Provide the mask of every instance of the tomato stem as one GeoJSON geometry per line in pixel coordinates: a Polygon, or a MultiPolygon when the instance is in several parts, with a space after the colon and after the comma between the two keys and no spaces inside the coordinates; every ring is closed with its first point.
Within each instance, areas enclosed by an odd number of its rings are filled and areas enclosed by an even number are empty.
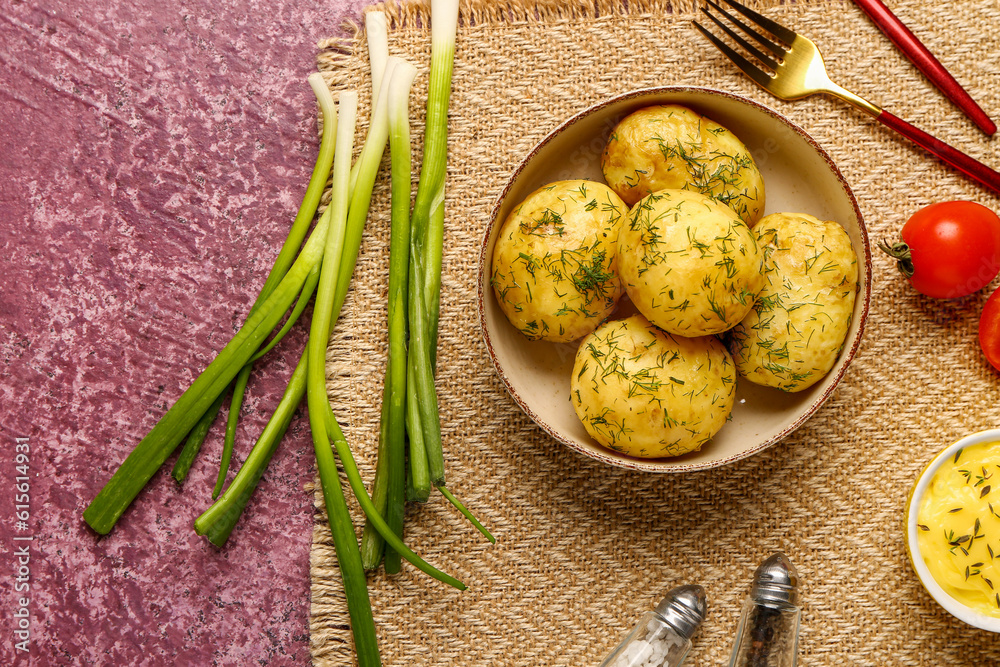
{"type": "Polygon", "coordinates": [[[912,260],[910,247],[905,243],[901,241],[891,245],[884,239],[878,243],[878,247],[896,260],[899,271],[907,278],[911,278],[914,274],[914,266],[912,260]]]}

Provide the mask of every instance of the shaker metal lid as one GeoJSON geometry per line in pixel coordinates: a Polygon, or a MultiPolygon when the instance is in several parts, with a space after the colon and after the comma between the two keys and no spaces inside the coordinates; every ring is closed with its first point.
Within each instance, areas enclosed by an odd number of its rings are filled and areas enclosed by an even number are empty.
{"type": "Polygon", "coordinates": [[[707,615],[707,597],[703,588],[699,585],[683,585],[670,590],[666,596],[656,605],[655,611],[684,638],[691,638],[707,615]]]}
{"type": "Polygon", "coordinates": [[[789,560],[784,554],[779,552],[774,554],[764,561],[756,570],[750,592],[750,598],[758,603],[781,607],[793,607],[797,606],[799,596],[797,571],[789,560]]]}

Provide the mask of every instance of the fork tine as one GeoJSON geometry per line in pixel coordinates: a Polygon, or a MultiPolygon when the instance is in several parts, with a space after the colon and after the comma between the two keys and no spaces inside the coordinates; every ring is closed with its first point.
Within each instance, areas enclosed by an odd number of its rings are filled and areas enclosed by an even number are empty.
{"type": "Polygon", "coordinates": [[[779,64],[769,56],[758,49],[729,27],[703,7],[702,12],[735,41],[752,55],[756,58],[770,67],[775,71],[779,64]]]}
{"type": "MultiPolygon", "coordinates": [[[[772,39],[762,34],[723,8],[712,0],[706,0],[707,4],[713,8],[745,33],[753,38],[760,44],[780,58],[787,54],[787,48],[782,44],[778,44],[772,39]]],[[[743,44],[745,43],[715,17],[710,14],[703,7],[702,11],[712,16],[713,20],[729,34],[743,44]]],[[[751,47],[745,47],[752,52],[751,47]]]]}
{"type": "Polygon", "coordinates": [[[790,46],[797,36],[795,32],[756,12],[740,4],[734,0],[723,0],[729,5],[767,31],[790,46]]]}
{"type": "Polygon", "coordinates": [[[766,89],[771,85],[771,76],[752,63],[697,22],[693,21],[694,26],[707,38],[743,72],[760,86],[766,89]]]}

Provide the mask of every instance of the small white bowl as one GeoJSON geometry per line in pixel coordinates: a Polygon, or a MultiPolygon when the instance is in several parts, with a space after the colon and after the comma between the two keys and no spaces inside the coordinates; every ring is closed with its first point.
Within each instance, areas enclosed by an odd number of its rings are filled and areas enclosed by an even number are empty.
{"type": "Polygon", "coordinates": [[[996,633],[1000,633],[1000,618],[988,616],[966,606],[945,592],[935,579],[920,554],[917,525],[920,504],[928,487],[941,466],[953,458],[958,451],[967,447],[992,442],[1000,442],[1000,429],[991,429],[969,435],[952,444],[939,453],[920,473],[907,499],[905,508],[906,544],[910,562],[920,582],[935,601],[952,615],[971,626],[996,633]]]}
{"type": "Polygon", "coordinates": [[[517,167],[496,201],[480,250],[478,296],[480,324],[487,349],[500,379],[519,406],[550,436],[578,452],[610,465],[652,472],[680,472],[707,469],[742,459],[773,445],[803,424],[833,392],[858,348],[864,330],[871,296],[871,253],[867,231],[854,194],[829,155],[807,133],[776,112],[752,100],[722,91],[695,87],[660,87],[629,92],[609,99],[579,113],[560,124],[529,153],[517,167]],[[493,247],[503,223],[512,209],[538,187],[561,179],[603,180],[600,159],[608,136],[621,118],[642,107],[669,103],[684,105],[729,128],[749,148],[762,173],[766,192],[765,214],[776,212],[803,212],[841,223],[851,239],[858,259],[859,285],[850,329],[838,361],[825,378],[800,393],[788,393],[739,381],[732,419],[700,451],[673,458],[639,459],[604,448],[591,438],[577,416],[570,401],[570,380],[577,344],[530,341],[506,321],[490,284],[493,247]]]}

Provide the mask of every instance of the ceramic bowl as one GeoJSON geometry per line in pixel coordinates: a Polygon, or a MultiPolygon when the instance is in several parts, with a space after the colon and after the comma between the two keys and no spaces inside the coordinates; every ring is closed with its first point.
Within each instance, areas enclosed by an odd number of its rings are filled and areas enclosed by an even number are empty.
{"type": "Polygon", "coordinates": [[[966,436],[941,451],[919,474],[907,499],[904,513],[907,551],[911,565],[924,588],[937,603],[952,615],[972,626],[1000,634],[1000,618],[988,616],[966,606],[948,594],[937,582],[920,553],[918,538],[918,517],[920,505],[929,486],[935,475],[941,467],[952,459],[959,450],[970,446],[992,442],[1000,442],[1000,429],[991,429],[966,436]]]}
{"type": "Polygon", "coordinates": [[[606,100],[564,121],[537,145],[516,168],[493,206],[480,251],[478,292],[480,325],[486,346],[500,379],[518,405],[548,434],[575,451],[609,464],[643,471],[678,472],[710,468],[742,459],[775,444],[805,422],[823,403],[841,380],[861,341],[870,302],[871,255],[867,232],[854,194],[831,158],[807,133],[776,112],[753,101],[722,91],[690,87],[664,87],[634,91],[606,100]],[[600,446],[588,435],[570,403],[570,376],[577,345],[530,341],[508,323],[489,283],[494,242],[509,212],[535,189],[553,181],[577,178],[604,181],[599,160],[610,132],[621,118],[640,108],[665,102],[685,105],[732,130],[751,151],[763,175],[766,194],[766,212],[803,212],[840,222],[849,235],[858,259],[860,287],[844,349],[830,374],[809,389],[793,394],[758,386],[746,381],[739,382],[732,418],[700,451],[673,458],[643,459],[626,456],[600,446]]]}

